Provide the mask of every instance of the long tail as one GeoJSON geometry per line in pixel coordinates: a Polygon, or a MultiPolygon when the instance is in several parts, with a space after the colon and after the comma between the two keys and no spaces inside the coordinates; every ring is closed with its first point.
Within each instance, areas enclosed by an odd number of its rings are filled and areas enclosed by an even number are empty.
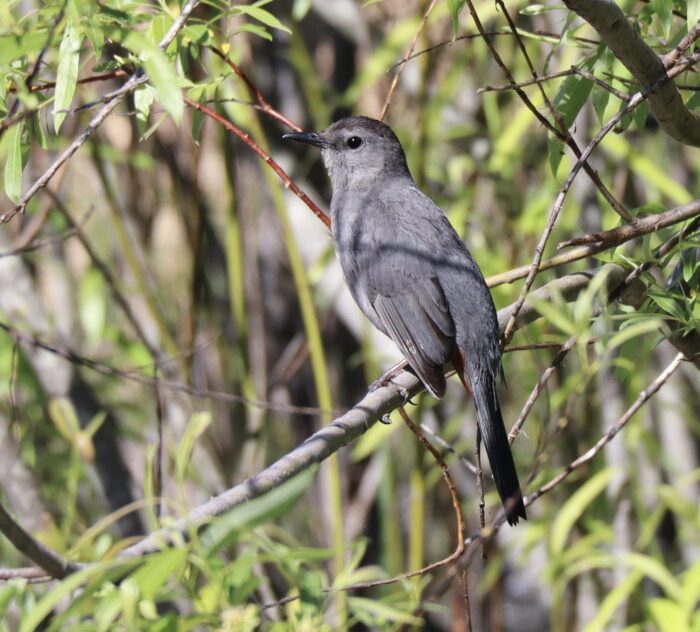
{"type": "MultiPolygon", "coordinates": [[[[498,492],[504,506],[508,523],[515,526],[520,518],[527,519],[523,498],[500,407],[496,391],[495,376],[482,366],[474,366],[468,359],[467,364],[470,386],[462,379],[467,390],[472,390],[477,412],[477,420],[498,492]]],[[[455,360],[454,364],[461,378],[464,374],[462,358],[460,357],[461,368],[455,360]]]]}

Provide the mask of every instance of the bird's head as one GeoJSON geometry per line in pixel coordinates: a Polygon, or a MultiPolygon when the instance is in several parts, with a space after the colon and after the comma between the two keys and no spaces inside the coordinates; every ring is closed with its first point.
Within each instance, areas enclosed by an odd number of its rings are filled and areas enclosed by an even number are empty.
{"type": "Polygon", "coordinates": [[[398,138],[389,126],[377,120],[361,116],[354,116],[339,120],[320,133],[306,132],[286,134],[284,138],[320,147],[324,164],[330,176],[334,192],[338,192],[348,186],[362,184],[367,185],[377,178],[391,178],[409,175],[404,153],[398,138]]]}

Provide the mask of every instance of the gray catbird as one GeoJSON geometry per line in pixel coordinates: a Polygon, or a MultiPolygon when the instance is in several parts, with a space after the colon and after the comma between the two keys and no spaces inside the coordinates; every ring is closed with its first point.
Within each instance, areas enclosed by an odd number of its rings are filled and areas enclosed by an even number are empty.
{"type": "Polygon", "coordinates": [[[467,391],[472,392],[476,404],[478,425],[482,435],[498,492],[504,505],[508,522],[513,525],[526,516],[522,495],[496,392],[496,376],[502,374],[497,317],[491,296],[478,266],[443,212],[418,188],[409,171],[401,144],[393,131],[385,123],[366,117],[349,117],[336,122],[322,133],[291,133],[283,137],[319,147],[331,180],[333,194],[331,204],[332,233],[343,274],[355,301],[373,324],[393,340],[430,393],[439,399],[446,391],[444,366],[451,361],[467,391]]]}

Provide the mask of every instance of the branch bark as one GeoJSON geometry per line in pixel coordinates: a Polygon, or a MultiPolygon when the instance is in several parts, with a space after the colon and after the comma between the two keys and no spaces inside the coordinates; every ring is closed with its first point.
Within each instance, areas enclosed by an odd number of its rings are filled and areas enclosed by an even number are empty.
{"type": "MultiPolygon", "coordinates": [[[[352,409],[309,437],[300,445],[264,470],[191,511],[188,515],[176,521],[171,527],[154,532],[143,540],[123,551],[122,555],[129,557],[138,557],[158,550],[172,542],[179,541],[187,530],[200,526],[209,519],[221,514],[246,501],[257,497],[277,487],[309,467],[324,460],[365,432],[380,419],[422,390],[422,385],[416,376],[406,371],[402,371],[391,379],[391,385],[381,387],[369,393],[352,409]]],[[[547,300],[555,292],[570,300],[588,283],[593,275],[592,271],[565,276],[555,280],[532,293],[531,297],[547,300]]],[[[538,315],[528,300],[523,306],[516,322],[516,330],[537,319],[538,315]]],[[[610,265],[609,281],[612,286],[624,279],[625,273],[621,267],[610,265]]],[[[514,308],[513,304],[499,311],[499,327],[502,331],[514,308]]]]}

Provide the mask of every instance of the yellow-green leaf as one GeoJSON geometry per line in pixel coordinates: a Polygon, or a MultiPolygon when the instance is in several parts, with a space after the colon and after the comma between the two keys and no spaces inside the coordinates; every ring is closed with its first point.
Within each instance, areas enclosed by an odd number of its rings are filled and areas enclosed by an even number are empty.
{"type": "Polygon", "coordinates": [[[10,130],[9,135],[8,157],[5,165],[4,176],[4,187],[7,197],[14,202],[18,202],[21,196],[22,185],[22,164],[21,141],[23,126],[23,122],[21,121],[10,130]]]}
{"type": "Polygon", "coordinates": [[[615,469],[611,467],[599,472],[590,479],[565,502],[554,521],[551,534],[550,545],[552,552],[556,554],[562,552],[569,534],[573,526],[591,503],[608,485],[615,473],[615,469]]]}
{"type": "Polygon", "coordinates": [[[59,56],[53,114],[54,127],[57,133],[66,115],[65,110],[70,107],[75,90],[78,75],[80,47],[82,35],[77,25],[69,23],[65,30],[59,51],[59,56]]]}

